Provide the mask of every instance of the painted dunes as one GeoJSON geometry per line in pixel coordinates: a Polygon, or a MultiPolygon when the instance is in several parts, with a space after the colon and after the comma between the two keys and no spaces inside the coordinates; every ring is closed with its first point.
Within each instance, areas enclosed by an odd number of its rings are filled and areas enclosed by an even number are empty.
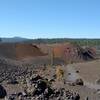
{"type": "Polygon", "coordinates": [[[37,45],[27,44],[21,44],[15,43],[17,44],[13,43],[2,43],[4,44],[0,44],[0,56],[7,57],[5,58],[17,59],[21,59],[31,57],[41,56],[45,56],[47,54],[45,54],[40,50],[41,49],[36,46],[37,45]]]}
{"type": "Polygon", "coordinates": [[[62,59],[66,62],[70,61],[74,62],[72,61],[79,61],[88,60],[95,59],[95,51],[93,49],[89,48],[81,48],[80,46],[69,43],[65,44],[63,44],[55,45],[53,48],[53,54],[54,58],[58,58],[62,59]]]}
{"type": "Polygon", "coordinates": [[[54,60],[58,62],[61,60],[62,61],[67,63],[68,62],[86,61],[87,60],[95,59],[95,50],[88,48],[81,48],[81,47],[71,43],[59,44],[54,44],[48,45],[48,46],[44,44],[44,46],[38,46],[31,44],[14,43],[13,43],[4,43],[0,44],[0,56],[3,57],[12,59],[19,60],[27,58],[27,59],[29,58],[33,58],[35,59],[36,57],[38,62],[40,58],[42,62],[43,58],[46,62],[48,60],[50,62],[49,60],[54,60]],[[45,52],[47,53],[44,53],[45,52]]]}

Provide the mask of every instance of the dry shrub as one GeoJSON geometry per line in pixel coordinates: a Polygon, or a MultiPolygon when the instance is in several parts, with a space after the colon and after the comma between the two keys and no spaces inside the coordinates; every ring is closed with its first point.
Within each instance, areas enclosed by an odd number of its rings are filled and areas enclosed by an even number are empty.
{"type": "Polygon", "coordinates": [[[64,71],[59,65],[56,69],[56,76],[57,80],[62,80],[64,76],[64,71]]]}

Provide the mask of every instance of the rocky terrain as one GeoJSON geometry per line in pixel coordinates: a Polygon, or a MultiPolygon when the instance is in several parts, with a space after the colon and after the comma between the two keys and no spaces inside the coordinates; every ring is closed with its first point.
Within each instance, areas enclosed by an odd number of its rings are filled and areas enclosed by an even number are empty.
{"type": "MultiPolygon", "coordinates": [[[[91,81],[87,80],[84,77],[81,73],[81,70],[75,68],[79,65],[78,64],[60,65],[56,66],[46,65],[37,66],[33,64],[19,63],[16,60],[16,63],[12,61],[12,62],[9,60],[1,59],[0,62],[0,74],[1,72],[0,81],[1,85],[0,86],[2,87],[0,91],[1,95],[1,100],[5,100],[4,98],[5,96],[6,100],[99,100],[100,98],[99,93],[100,88],[95,88],[89,87],[89,83],[87,86],[86,82],[91,83],[91,81]]],[[[98,63],[100,62],[98,61],[97,61],[98,63]]],[[[93,61],[92,63],[94,63],[93,61]]]]}
{"type": "Polygon", "coordinates": [[[39,45],[39,47],[32,44],[11,44],[7,45],[5,44],[1,44],[0,47],[0,99],[3,100],[100,100],[100,78],[99,80],[100,73],[99,75],[100,70],[99,65],[100,65],[100,61],[99,59],[95,59],[95,51],[92,49],[86,48],[88,49],[83,49],[75,45],[69,44],[65,44],[61,45],[61,44],[48,45],[42,46],[44,45],[39,45]],[[24,59],[21,58],[26,58],[24,59]]]}

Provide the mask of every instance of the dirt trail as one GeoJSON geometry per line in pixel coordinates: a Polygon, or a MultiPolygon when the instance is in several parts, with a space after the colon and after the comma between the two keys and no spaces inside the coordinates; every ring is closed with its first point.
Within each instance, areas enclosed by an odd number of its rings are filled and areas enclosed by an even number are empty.
{"type": "Polygon", "coordinates": [[[82,77],[77,73],[76,72],[75,68],[74,70],[74,65],[70,65],[72,64],[68,65],[67,64],[67,69],[68,73],[71,73],[71,75],[69,75],[67,80],[70,81],[75,82],[75,80],[79,78],[83,79],[84,83],[84,85],[91,89],[95,89],[96,90],[100,89],[100,85],[95,84],[88,82],[82,77]]]}

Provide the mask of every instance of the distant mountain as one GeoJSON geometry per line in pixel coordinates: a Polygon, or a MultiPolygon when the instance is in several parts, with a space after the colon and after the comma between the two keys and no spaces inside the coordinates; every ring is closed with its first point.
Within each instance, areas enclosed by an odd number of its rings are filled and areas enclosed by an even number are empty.
{"type": "Polygon", "coordinates": [[[2,43],[11,43],[24,42],[29,40],[29,39],[18,37],[15,37],[11,38],[1,38],[2,43]]]}

